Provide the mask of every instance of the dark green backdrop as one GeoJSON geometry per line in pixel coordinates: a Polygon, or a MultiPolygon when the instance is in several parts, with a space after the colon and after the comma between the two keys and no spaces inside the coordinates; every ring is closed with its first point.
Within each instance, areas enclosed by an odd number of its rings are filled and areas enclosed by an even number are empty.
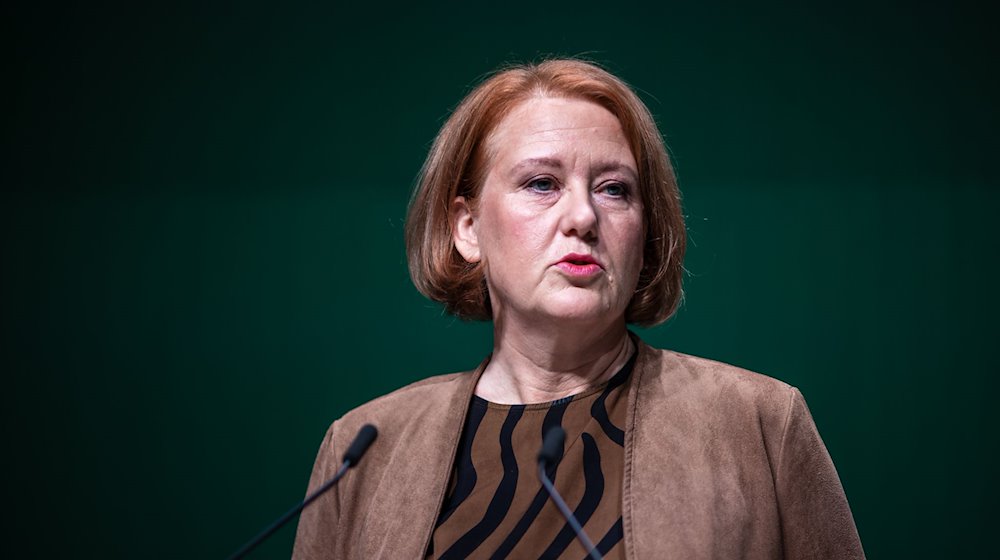
{"type": "MultiPolygon", "coordinates": [[[[825,7],[788,3],[575,4],[558,7],[382,5],[361,8],[245,3],[96,6],[91,3],[7,9],[2,42],[6,53],[3,190],[0,200],[4,474],[4,557],[221,558],[301,496],[319,440],[330,421],[365,400],[427,375],[473,367],[490,348],[490,325],[460,323],[420,297],[408,282],[401,233],[410,188],[430,142],[449,110],[478,77],[506,61],[580,52],[603,63],[639,88],[661,124],[679,171],[690,233],[686,303],[674,321],[640,334],[656,345],[735,363],[796,384],[805,395],[842,477],[865,546],[871,558],[957,557],[982,553],[995,524],[996,376],[998,141],[995,12],[966,2],[828,3],[825,7]]],[[[257,554],[259,558],[288,556],[294,530],[289,527],[257,554]]]]}

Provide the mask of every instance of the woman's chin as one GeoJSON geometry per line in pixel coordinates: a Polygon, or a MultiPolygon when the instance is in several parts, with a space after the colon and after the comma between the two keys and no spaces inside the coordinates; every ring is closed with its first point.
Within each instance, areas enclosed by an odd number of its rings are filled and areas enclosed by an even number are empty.
{"type": "Polygon", "coordinates": [[[556,301],[550,302],[540,310],[540,316],[550,322],[565,322],[569,325],[578,325],[582,323],[611,323],[621,320],[624,314],[624,309],[618,311],[606,301],[582,301],[579,299],[563,302],[556,301]]]}

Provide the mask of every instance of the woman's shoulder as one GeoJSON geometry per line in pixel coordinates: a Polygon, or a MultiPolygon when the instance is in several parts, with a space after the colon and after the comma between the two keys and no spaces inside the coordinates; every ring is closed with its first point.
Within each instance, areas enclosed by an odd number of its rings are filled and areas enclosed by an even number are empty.
{"type": "Polygon", "coordinates": [[[743,390],[784,391],[793,388],[787,383],[771,376],[718,360],[692,355],[672,350],[654,349],[663,354],[665,366],[678,372],[684,372],[692,378],[708,384],[733,385],[743,390]]]}
{"type": "Polygon", "coordinates": [[[470,395],[478,370],[467,371],[431,376],[406,385],[391,392],[375,398],[350,410],[334,422],[334,428],[343,433],[353,433],[365,424],[374,424],[382,433],[403,432],[400,428],[407,425],[427,424],[431,421],[450,414],[457,402],[461,402],[463,395],[470,395]]]}
{"type": "Polygon", "coordinates": [[[417,380],[376,398],[364,404],[359,408],[375,404],[384,401],[396,402],[423,396],[442,390],[446,390],[457,383],[461,383],[465,378],[474,373],[473,371],[464,371],[444,374],[435,375],[417,380]]]}
{"type": "Polygon", "coordinates": [[[643,349],[640,376],[636,381],[635,416],[642,419],[635,424],[635,438],[646,449],[660,449],[665,434],[673,434],[674,453],[687,457],[698,457],[706,444],[740,456],[743,463],[764,465],[774,476],[783,455],[783,449],[795,442],[818,440],[810,414],[801,393],[789,384],[769,376],[726,363],[669,350],[647,347],[643,349]]]}
{"type": "Polygon", "coordinates": [[[689,403],[700,402],[716,410],[721,405],[732,413],[739,409],[749,412],[782,414],[787,412],[793,401],[802,398],[797,389],[789,384],[773,377],[720,361],[669,350],[654,348],[643,344],[642,376],[643,392],[648,395],[658,395],[662,398],[682,398],[689,403]]]}

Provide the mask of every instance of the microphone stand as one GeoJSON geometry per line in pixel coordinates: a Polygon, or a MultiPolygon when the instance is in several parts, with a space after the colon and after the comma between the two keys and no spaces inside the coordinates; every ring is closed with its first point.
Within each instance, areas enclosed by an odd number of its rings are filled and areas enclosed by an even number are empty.
{"type": "Polygon", "coordinates": [[[547,463],[554,462],[561,455],[565,438],[565,432],[560,426],[553,426],[544,437],[542,448],[538,455],[538,475],[542,484],[588,553],[588,557],[594,560],[603,560],[602,556],[585,532],[575,516],[550,481],[545,470],[547,463]]]}
{"type": "Polygon", "coordinates": [[[343,462],[333,477],[315,491],[268,526],[229,557],[227,560],[238,560],[244,557],[270,536],[298,514],[306,507],[335,485],[349,469],[357,464],[361,457],[377,436],[377,430],[372,424],[366,424],[359,431],[357,435],[343,456],[343,462]]]}
{"type": "Polygon", "coordinates": [[[318,498],[330,488],[338,482],[351,466],[350,461],[344,461],[334,476],[301,502],[289,510],[230,556],[226,560],[238,560],[243,558],[255,548],[303,510],[307,506],[318,498]]]}

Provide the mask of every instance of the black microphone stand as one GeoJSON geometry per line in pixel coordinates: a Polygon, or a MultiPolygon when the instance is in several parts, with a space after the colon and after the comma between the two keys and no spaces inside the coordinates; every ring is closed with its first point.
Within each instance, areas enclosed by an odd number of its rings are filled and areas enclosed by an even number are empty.
{"type": "Polygon", "coordinates": [[[603,560],[603,557],[589,538],[548,477],[545,468],[549,462],[553,462],[561,455],[566,433],[560,426],[554,426],[544,436],[542,448],[538,455],[538,477],[561,513],[567,521],[586,550],[590,559],[597,560],[603,560]]]}
{"type": "Polygon", "coordinates": [[[333,477],[315,491],[268,526],[229,557],[227,560],[238,560],[244,557],[309,505],[337,483],[351,467],[357,464],[361,457],[377,436],[377,429],[370,424],[366,424],[360,431],[344,455],[342,464],[333,477]]]}
{"type": "Polygon", "coordinates": [[[244,557],[256,547],[298,514],[307,506],[333,486],[347,471],[351,465],[349,461],[344,461],[333,478],[326,482],[313,493],[306,497],[303,501],[292,508],[263,530],[255,537],[245,544],[228,558],[228,560],[238,560],[244,557]]]}

